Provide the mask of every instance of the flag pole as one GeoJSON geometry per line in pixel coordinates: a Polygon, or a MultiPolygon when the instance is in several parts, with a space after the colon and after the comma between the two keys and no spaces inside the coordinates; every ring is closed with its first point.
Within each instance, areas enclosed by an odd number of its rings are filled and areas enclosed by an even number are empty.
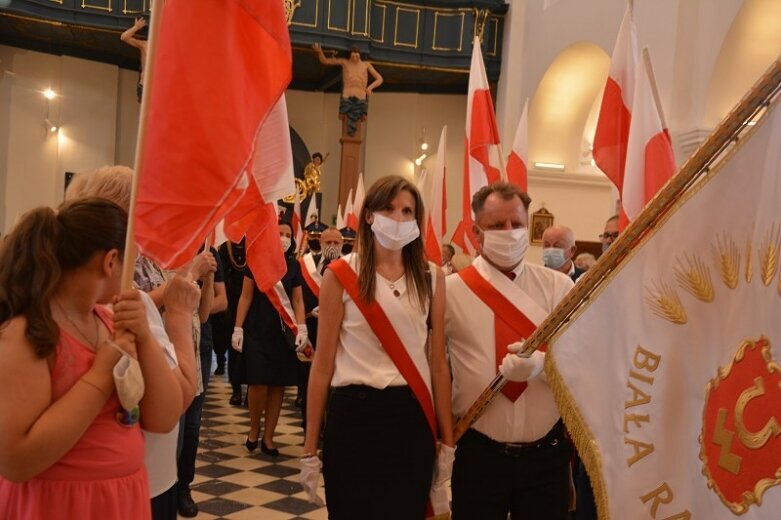
{"type": "Polygon", "coordinates": [[[507,173],[506,171],[505,158],[503,150],[501,143],[497,143],[499,154],[499,158],[501,174],[501,180],[507,183],[508,179],[507,173]]]}
{"type": "Polygon", "coordinates": [[[148,122],[149,92],[147,87],[152,84],[155,65],[156,49],[164,1],[154,1],[151,8],[149,38],[146,55],[146,62],[142,64],[144,72],[144,92],[142,96],[136,147],[134,161],[134,171],[128,216],[128,220],[121,283],[122,291],[129,289],[132,283],[135,267],[136,250],[135,245],[135,211],[139,181],[139,173],[145,145],[146,129],[148,122]]]}
{"type": "Polygon", "coordinates": [[[668,129],[662,107],[660,94],[659,93],[654,71],[650,56],[650,52],[647,46],[642,49],[642,56],[645,68],[650,82],[652,94],[663,129],[668,129]]]}
{"type": "MultiPolygon", "coordinates": [[[[740,133],[748,128],[744,123],[761,111],[781,89],[781,58],[778,58],[769,68],[705,141],[630,224],[593,267],[583,275],[575,286],[526,341],[521,356],[528,357],[539,348],[547,344],[551,338],[567,325],[581,307],[588,301],[631,252],[666,215],[677,201],[720,157],[731,144],[737,141],[740,133]]],[[[482,414],[508,381],[499,373],[459,420],[454,429],[454,437],[456,442],[482,414]]]]}

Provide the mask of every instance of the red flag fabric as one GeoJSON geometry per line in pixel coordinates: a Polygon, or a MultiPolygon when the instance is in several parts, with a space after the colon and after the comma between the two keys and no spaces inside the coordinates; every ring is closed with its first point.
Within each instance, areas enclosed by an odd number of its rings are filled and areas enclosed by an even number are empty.
{"type": "Polygon", "coordinates": [[[593,156],[597,165],[615,185],[620,193],[622,192],[630,123],[631,119],[638,57],[637,39],[632,8],[630,2],[622,21],[612,56],[610,70],[603,96],[593,144],[593,156]]]}
{"type": "Polygon", "coordinates": [[[635,84],[634,103],[632,109],[633,116],[630,127],[625,172],[621,194],[622,216],[620,223],[622,229],[635,218],[643,208],[672,176],[676,169],[672,145],[668,132],[664,125],[661,110],[654,95],[655,86],[649,58],[638,67],[635,84]]]}
{"type": "MultiPolygon", "coordinates": [[[[168,0],[162,10],[155,53],[151,58],[153,75],[146,86],[146,111],[143,152],[138,165],[139,183],[135,208],[135,238],[142,252],[168,268],[178,267],[191,259],[206,237],[223,217],[235,233],[238,222],[242,222],[250,244],[263,239],[267,226],[276,227],[276,216],[266,210],[263,185],[257,185],[256,168],[279,180],[283,173],[252,159],[264,123],[291,79],[292,63],[289,36],[281,3],[258,0],[202,1],[168,0]],[[268,215],[262,222],[256,222],[247,218],[253,204],[258,216],[268,215]],[[228,219],[228,213],[239,205],[244,209],[228,219]],[[252,165],[253,177],[246,173],[252,165]]],[[[279,259],[270,258],[266,269],[274,270],[279,259]]]]}
{"type": "Polygon", "coordinates": [[[460,247],[464,253],[471,255],[474,248],[472,247],[471,243],[467,244],[468,240],[465,233],[463,221],[459,221],[455,230],[450,240],[451,243],[456,245],[460,247]]]}
{"type": "Polygon", "coordinates": [[[472,231],[473,219],[471,208],[471,200],[474,193],[487,184],[501,180],[498,152],[499,136],[495,118],[495,113],[482,57],[482,51],[479,38],[474,38],[470,71],[467,102],[465,148],[464,149],[463,206],[462,227],[468,252],[472,254],[476,248],[476,240],[472,231]]]}
{"type": "Polygon", "coordinates": [[[446,125],[442,130],[439,142],[430,199],[426,204],[428,212],[426,220],[425,241],[425,248],[428,259],[438,265],[442,265],[442,248],[446,227],[446,196],[445,189],[447,134],[446,125]]]}
{"type": "Polygon", "coordinates": [[[507,167],[507,173],[508,181],[517,185],[525,192],[528,191],[527,165],[528,157],[528,118],[527,114],[528,108],[528,101],[526,99],[515,135],[511,152],[508,158],[507,167]]]}

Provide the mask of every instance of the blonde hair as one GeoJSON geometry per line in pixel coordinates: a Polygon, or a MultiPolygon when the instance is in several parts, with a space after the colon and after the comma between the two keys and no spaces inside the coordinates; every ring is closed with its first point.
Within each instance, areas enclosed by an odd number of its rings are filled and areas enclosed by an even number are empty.
{"type": "Polygon", "coordinates": [[[74,176],[65,193],[65,201],[93,197],[107,199],[125,210],[129,212],[133,177],[133,170],[127,166],[115,165],[113,166],[105,166],[88,173],[81,173],[74,176]]]}

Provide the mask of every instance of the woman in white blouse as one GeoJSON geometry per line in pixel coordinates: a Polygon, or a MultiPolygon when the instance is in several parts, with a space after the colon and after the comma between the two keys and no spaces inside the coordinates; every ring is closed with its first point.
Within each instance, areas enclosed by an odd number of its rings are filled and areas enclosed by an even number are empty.
{"type": "Polygon", "coordinates": [[[323,470],[329,518],[424,519],[436,460],[435,482],[445,482],[452,464],[453,450],[450,381],[444,346],[444,277],[438,267],[426,261],[420,229],[425,215],[420,193],[412,183],[400,176],[388,176],[377,181],[368,191],[360,213],[355,252],[334,263],[324,275],[320,295],[318,346],[309,379],[307,424],[301,480],[312,501],[319,501],[316,492],[321,467],[316,451],[330,386],[334,387],[328,407],[323,446],[323,470]],[[437,430],[442,434],[438,458],[435,440],[439,437],[437,430]]]}

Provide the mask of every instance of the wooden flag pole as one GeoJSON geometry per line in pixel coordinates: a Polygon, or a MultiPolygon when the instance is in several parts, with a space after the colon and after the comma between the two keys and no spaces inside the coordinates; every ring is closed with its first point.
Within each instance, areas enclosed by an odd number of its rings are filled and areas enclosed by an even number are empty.
{"type": "Polygon", "coordinates": [[[505,158],[503,150],[501,143],[497,143],[501,173],[501,180],[507,183],[508,179],[506,169],[505,158]]]}
{"type": "Polygon", "coordinates": [[[123,291],[131,288],[135,267],[136,252],[134,235],[135,225],[135,210],[139,180],[139,172],[144,151],[146,130],[148,122],[149,92],[147,87],[152,84],[155,65],[156,48],[163,9],[164,1],[154,1],[152,5],[150,20],[149,40],[147,45],[146,62],[142,65],[144,69],[144,92],[142,96],[136,147],[134,161],[134,171],[129,209],[121,285],[123,291]]]}
{"type": "MultiPolygon", "coordinates": [[[[625,258],[669,211],[673,205],[713,164],[746,127],[745,123],[763,109],[775,95],[781,92],[781,58],[778,58],[690,158],[682,165],[680,169],[657,194],[587,273],[581,277],[576,285],[526,341],[521,355],[527,357],[544,345],[565,326],[583,304],[587,302],[625,258]]],[[[456,442],[482,414],[508,381],[499,373],[455,425],[454,435],[456,442]]]]}

